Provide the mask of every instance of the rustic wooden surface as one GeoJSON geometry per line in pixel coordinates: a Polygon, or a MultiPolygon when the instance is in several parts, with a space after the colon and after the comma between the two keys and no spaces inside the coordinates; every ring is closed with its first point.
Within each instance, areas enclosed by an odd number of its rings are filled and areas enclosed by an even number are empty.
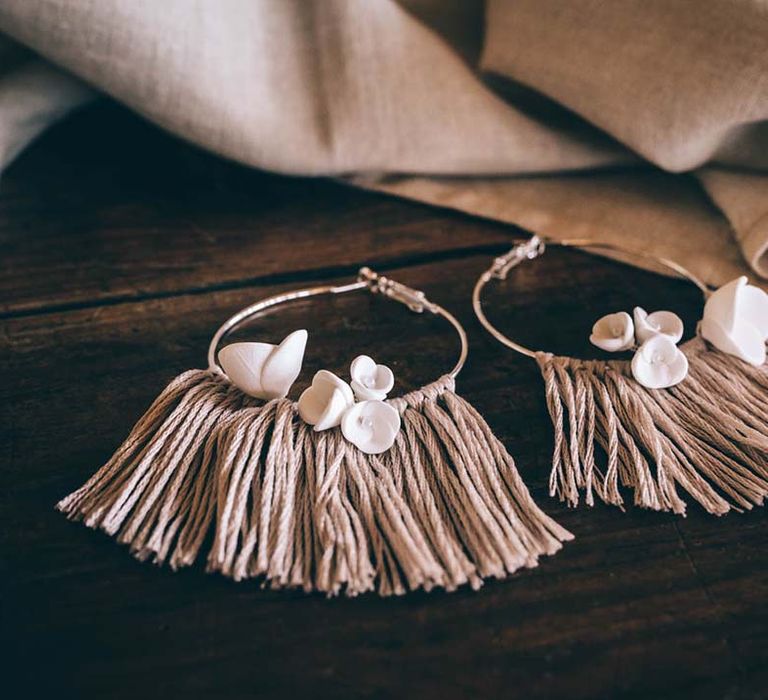
{"type": "MultiPolygon", "coordinates": [[[[764,509],[714,519],[693,505],[687,518],[630,510],[626,513],[600,506],[569,511],[545,494],[551,436],[537,371],[530,361],[507,352],[482,333],[471,313],[469,298],[474,278],[520,231],[348,188],[340,184],[258,174],[211,158],[171,139],[115,107],[100,106],[78,116],[34,145],[0,180],[0,490],[2,585],[2,697],[115,698],[316,698],[768,698],[768,520],[764,509]],[[423,290],[460,316],[470,333],[471,355],[458,389],[481,410],[513,455],[539,503],[578,537],[557,555],[507,581],[489,583],[479,592],[416,594],[389,600],[370,595],[352,600],[261,590],[255,582],[236,584],[194,568],[177,574],[137,562],[107,537],[66,521],[52,507],[106,459],[158,391],[180,370],[203,365],[208,337],[226,315],[262,295],[312,282],[347,279],[365,262],[423,290]]],[[[585,332],[598,315],[642,300],[650,308],[674,308],[691,323],[701,303],[687,286],[580,253],[553,250],[489,292],[493,320],[527,342],[586,353],[585,332]]],[[[456,340],[438,320],[411,315],[403,307],[355,294],[264,318],[257,332],[273,339],[298,326],[309,327],[311,342],[306,375],[321,365],[344,372],[351,348],[370,351],[395,368],[402,390],[417,386],[454,362],[456,340]]]]}

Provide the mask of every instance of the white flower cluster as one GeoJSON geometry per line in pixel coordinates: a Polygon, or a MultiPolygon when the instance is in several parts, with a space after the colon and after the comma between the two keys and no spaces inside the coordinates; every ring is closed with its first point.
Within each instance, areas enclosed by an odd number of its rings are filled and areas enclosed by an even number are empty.
{"type": "MultiPolygon", "coordinates": [[[[394,384],[394,375],[388,367],[376,364],[372,358],[361,354],[351,364],[351,386],[330,371],[322,370],[316,373],[310,386],[300,396],[298,407],[300,417],[319,431],[340,426],[345,438],[367,454],[379,454],[389,449],[394,443],[401,421],[398,411],[384,400],[394,384]]],[[[299,330],[290,334],[278,345],[256,342],[233,343],[223,348],[218,356],[222,368],[234,385],[247,394],[264,400],[285,397],[298,376],[302,365],[307,338],[307,330],[299,330]]]]}
{"type": "Polygon", "coordinates": [[[278,345],[260,342],[240,342],[227,345],[218,352],[219,363],[231,382],[247,395],[266,400],[285,397],[300,373],[308,336],[307,331],[302,329],[292,332],[278,345]]]}
{"type": "Polygon", "coordinates": [[[710,296],[706,303],[700,327],[701,336],[719,350],[735,356],[744,361],[755,366],[762,366],[766,361],[766,342],[768,338],[768,294],[759,288],[748,284],[747,278],[742,276],[721,287],[710,296]]]}
{"type": "Polygon", "coordinates": [[[635,354],[631,363],[632,374],[639,383],[648,388],[655,389],[667,388],[679,384],[688,374],[688,359],[677,346],[683,334],[683,322],[677,315],[669,311],[657,311],[650,314],[640,307],[635,307],[634,312],[634,320],[624,311],[605,316],[594,324],[590,338],[590,342],[604,350],[614,352],[635,349],[635,354]]]}
{"type": "Polygon", "coordinates": [[[367,454],[379,454],[389,449],[394,443],[401,421],[398,411],[384,400],[394,384],[394,375],[388,367],[377,364],[370,356],[362,355],[354,359],[350,367],[351,385],[328,370],[321,370],[316,373],[310,386],[301,395],[298,402],[299,414],[304,421],[313,426],[316,432],[340,426],[345,439],[367,454]]]}
{"type": "MultiPolygon", "coordinates": [[[[649,314],[637,306],[634,310],[634,320],[625,312],[609,314],[594,324],[590,340],[594,345],[610,352],[636,349],[631,365],[633,375],[640,384],[649,388],[667,388],[681,382],[688,374],[688,360],[677,346],[683,334],[683,323],[677,315],[668,311],[659,311],[649,314]]],[[[752,365],[761,366],[766,362],[766,343],[768,339],[768,294],[759,288],[748,284],[747,278],[742,276],[721,287],[709,295],[699,327],[700,335],[719,351],[730,354],[752,365]]]]}

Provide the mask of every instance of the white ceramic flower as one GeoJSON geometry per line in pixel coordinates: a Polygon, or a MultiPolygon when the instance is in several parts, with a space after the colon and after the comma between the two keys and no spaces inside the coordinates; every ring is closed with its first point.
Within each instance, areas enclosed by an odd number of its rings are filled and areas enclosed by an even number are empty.
{"type": "Polygon", "coordinates": [[[353,360],[350,367],[351,385],[356,397],[360,400],[383,400],[394,385],[394,374],[387,366],[378,364],[370,357],[366,355],[360,355],[353,360]]]}
{"type": "Polygon", "coordinates": [[[399,412],[389,404],[379,400],[367,400],[354,404],[344,415],[341,422],[342,432],[345,438],[363,452],[367,454],[379,454],[387,450],[393,445],[401,424],[399,412]]]}
{"type": "Polygon", "coordinates": [[[243,342],[230,344],[220,350],[218,356],[219,363],[232,383],[245,393],[261,399],[272,399],[286,396],[301,370],[308,334],[306,330],[297,330],[290,334],[278,345],[256,342],[243,342]]]}
{"type": "Polygon", "coordinates": [[[590,342],[600,348],[610,352],[616,352],[629,349],[634,345],[634,327],[632,319],[626,312],[619,312],[604,316],[593,325],[590,342]]]}
{"type": "Polygon", "coordinates": [[[647,388],[654,389],[668,388],[679,383],[688,375],[688,360],[684,354],[669,337],[662,335],[653,335],[636,351],[631,364],[632,375],[639,383],[647,388]]]}
{"type": "Polygon", "coordinates": [[[768,294],[759,288],[748,284],[747,277],[742,276],[721,287],[712,294],[706,302],[700,328],[702,337],[723,352],[733,355],[755,366],[763,365],[766,360],[766,342],[768,338],[768,294]]]}
{"type": "Polygon", "coordinates": [[[298,402],[299,415],[307,423],[314,426],[314,431],[322,431],[339,425],[345,412],[354,404],[354,396],[352,390],[348,384],[330,371],[320,370],[314,375],[312,383],[301,395],[298,402]]]}
{"type": "Polygon", "coordinates": [[[637,342],[641,344],[655,335],[664,335],[677,344],[681,340],[684,330],[683,322],[675,313],[668,311],[656,311],[649,314],[640,307],[634,307],[634,325],[637,342]]]}

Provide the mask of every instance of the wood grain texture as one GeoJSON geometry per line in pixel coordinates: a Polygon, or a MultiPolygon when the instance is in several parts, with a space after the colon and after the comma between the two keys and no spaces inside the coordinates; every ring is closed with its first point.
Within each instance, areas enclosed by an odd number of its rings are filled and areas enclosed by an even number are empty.
{"type": "Polygon", "coordinates": [[[0,316],[177,294],[240,287],[268,278],[289,282],[334,271],[353,273],[362,258],[378,265],[456,255],[509,240],[516,230],[444,213],[426,206],[392,207],[390,199],[319,180],[274,177],[216,160],[181,144],[118,111],[107,109],[110,128],[100,127],[105,116],[103,108],[82,114],[77,136],[48,141],[28,152],[2,184],[0,203],[0,316]],[[86,137],[90,143],[85,154],[80,146],[86,137]]]}
{"type": "MultiPolygon", "coordinates": [[[[348,189],[341,185],[253,174],[195,152],[110,106],[81,115],[46,138],[0,181],[3,317],[0,321],[0,553],[2,557],[4,697],[117,698],[392,698],[765,698],[768,673],[768,517],[763,509],[713,519],[693,505],[687,518],[603,507],[568,510],[546,495],[551,432],[537,371],[532,362],[504,351],[480,330],[468,303],[474,279],[514,232],[502,227],[348,189]],[[577,536],[561,553],[506,581],[489,583],[479,592],[415,594],[396,599],[327,600],[319,596],[261,590],[254,582],[236,584],[194,568],[177,574],[135,561],[108,537],[64,520],[52,505],[105,461],[164,383],[183,369],[202,366],[209,336],[229,313],[266,294],[310,283],[346,279],[363,263],[382,263],[390,275],[419,288],[457,314],[470,332],[471,354],[457,389],[481,411],[515,457],[538,502],[577,536]]],[[[489,315],[523,342],[588,354],[587,331],[597,315],[642,301],[649,308],[673,308],[692,325],[701,302],[688,286],[579,253],[554,249],[488,292],[489,315]]],[[[296,326],[310,329],[306,367],[296,392],[321,365],[345,373],[351,355],[367,351],[394,367],[401,391],[415,387],[451,366],[457,350],[456,338],[439,319],[414,315],[396,304],[361,293],[291,307],[242,331],[242,337],[277,339],[296,326]]]]}

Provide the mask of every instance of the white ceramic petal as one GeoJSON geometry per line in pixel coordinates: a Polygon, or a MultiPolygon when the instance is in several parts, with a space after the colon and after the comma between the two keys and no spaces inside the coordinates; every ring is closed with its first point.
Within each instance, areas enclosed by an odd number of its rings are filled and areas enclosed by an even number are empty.
{"type": "Polygon", "coordinates": [[[383,400],[394,385],[394,374],[386,365],[377,365],[373,359],[365,354],[355,358],[351,364],[350,373],[352,380],[351,385],[356,396],[359,400],[383,400]]]}
{"type": "Polygon", "coordinates": [[[266,360],[262,372],[262,384],[264,391],[274,397],[285,397],[300,373],[309,332],[303,329],[292,332],[286,337],[269,356],[266,360]]]}
{"type": "Polygon", "coordinates": [[[758,331],[764,338],[768,339],[768,293],[757,287],[748,285],[741,288],[738,305],[738,315],[740,319],[745,319],[752,325],[756,327],[758,331]]]}
{"type": "Polygon", "coordinates": [[[363,452],[367,454],[379,454],[391,448],[394,443],[401,424],[400,414],[389,404],[382,401],[363,401],[353,405],[344,415],[341,422],[342,432],[345,438],[363,452]]]}
{"type": "Polygon", "coordinates": [[[364,355],[360,355],[353,360],[350,366],[350,373],[352,380],[360,381],[363,377],[375,374],[376,366],[376,362],[370,356],[364,355]]]}
{"type": "Polygon", "coordinates": [[[301,395],[298,402],[298,409],[300,417],[307,423],[314,426],[315,431],[325,430],[339,425],[344,414],[354,403],[354,395],[348,384],[334,374],[326,370],[320,370],[315,374],[311,385],[301,395]]]}
{"type": "Polygon", "coordinates": [[[684,380],[688,372],[688,362],[687,358],[671,339],[663,335],[655,335],[650,338],[636,351],[631,364],[632,373],[635,379],[642,385],[651,389],[658,389],[671,387],[684,380]]]}
{"type": "Polygon", "coordinates": [[[589,339],[592,344],[606,351],[615,352],[630,349],[634,343],[634,327],[632,319],[626,312],[619,312],[604,316],[593,325],[592,332],[589,339]]]}
{"type": "Polygon", "coordinates": [[[227,345],[218,352],[218,361],[231,382],[246,394],[260,398],[266,398],[263,392],[261,380],[261,370],[265,361],[275,346],[267,343],[244,342],[227,345]]]}
{"type": "Polygon", "coordinates": [[[343,416],[346,411],[355,401],[349,402],[345,393],[337,388],[333,388],[329,401],[328,399],[314,426],[314,430],[319,432],[339,425],[343,416]]]}
{"type": "Polygon", "coordinates": [[[762,366],[766,361],[766,338],[758,328],[758,327],[747,322],[739,320],[734,326],[728,337],[733,347],[732,355],[733,354],[746,362],[755,366],[762,366]]]}
{"type": "Polygon", "coordinates": [[[650,314],[640,307],[635,307],[634,312],[635,337],[640,345],[653,336],[660,334],[669,337],[675,344],[681,340],[684,330],[683,323],[679,316],[672,312],[668,311],[656,311],[650,314]]]}
{"type": "Polygon", "coordinates": [[[219,362],[232,383],[246,394],[263,399],[271,399],[286,396],[301,369],[308,334],[306,330],[297,330],[285,338],[280,345],[255,342],[244,342],[227,345],[219,351],[218,358],[219,362]]]}
{"type": "Polygon", "coordinates": [[[753,326],[743,323],[736,323],[730,330],[726,330],[719,321],[706,317],[701,322],[701,336],[722,352],[733,355],[746,362],[755,366],[760,366],[766,362],[766,353],[765,340],[761,333],[753,326]]]}
{"type": "Polygon", "coordinates": [[[759,288],[749,285],[746,277],[742,276],[732,281],[715,291],[706,302],[700,329],[703,338],[709,342],[719,350],[735,356],[755,366],[763,365],[766,360],[766,349],[765,344],[768,339],[768,295],[759,288]]]}
{"type": "Polygon", "coordinates": [[[703,319],[716,320],[725,332],[730,332],[734,324],[736,318],[737,298],[740,288],[747,284],[747,278],[742,276],[722,286],[710,295],[705,304],[703,319]]]}
{"type": "Polygon", "coordinates": [[[357,381],[353,379],[351,386],[357,400],[361,401],[370,400],[384,400],[388,393],[381,391],[376,391],[362,385],[357,381]]]}

